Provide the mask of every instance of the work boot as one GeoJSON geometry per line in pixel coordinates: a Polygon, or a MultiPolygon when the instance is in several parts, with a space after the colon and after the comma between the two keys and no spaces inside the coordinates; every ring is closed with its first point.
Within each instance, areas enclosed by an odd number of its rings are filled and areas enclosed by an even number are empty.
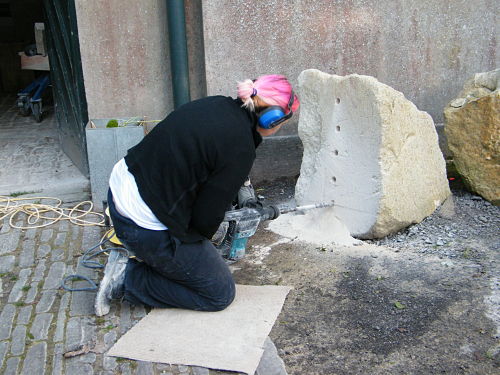
{"type": "Polygon", "coordinates": [[[126,267],[128,261],[128,257],[125,251],[123,252],[116,250],[111,250],[104,272],[103,278],[99,286],[95,301],[95,312],[97,316],[103,316],[109,313],[110,307],[110,301],[113,299],[118,299],[122,297],[124,293],[123,287],[126,267]]]}

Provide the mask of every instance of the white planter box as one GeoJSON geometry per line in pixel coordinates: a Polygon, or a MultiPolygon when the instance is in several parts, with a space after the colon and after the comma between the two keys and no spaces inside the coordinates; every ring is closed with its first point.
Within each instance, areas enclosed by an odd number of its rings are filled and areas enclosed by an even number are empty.
{"type": "Polygon", "coordinates": [[[111,128],[105,128],[110,119],[94,119],[90,120],[86,127],[86,139],[92,199],[93,204],[97,210],[102,210],[102,201],[107,199],[107,193],[109,186],[109,177],[114,165],[122,158],[126,155],[128,149],[134,146],[142,140],[145,134],[145,128],[141,124],[142,118],[117,119],[119,127],[111,128]]]}

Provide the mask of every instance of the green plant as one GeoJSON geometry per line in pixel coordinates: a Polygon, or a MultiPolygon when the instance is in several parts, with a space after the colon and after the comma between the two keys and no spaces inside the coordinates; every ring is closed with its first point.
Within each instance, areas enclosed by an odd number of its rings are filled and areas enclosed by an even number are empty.
{"type": "Polygon", "coordinates": [[[34,339],[34,338],[33,334],[29,333],[27,333],[27,337],[32,340],[34,339]]]}
{"type": "Polygon", "coordinates": [[[28,285],[27,285],[23,287],[22,290],[22,291],[26,292],[32,287],[28,285]]]}
{"type": "Polygon", "coordinates": [[[17,307],[21,307],[25,305],[25,303],[21,301],[17,301],[19,302],[15,302],[14,305],[17,307]]]}
{"type": "Polygon", "coordinates": [[[36,191],[17,191],[19,192],[14,192],[9,195],[10,196],[15,198],[16,197],[23,195],[36,193],[36,191]]]}
{"type": "Polygon", "coordinates": [[[110,324],[105,327],[101,329],[105,332],[108,332],[115,328],[115,326],[111,324],[110,324]]]}
{"type": "Polygon", "coordinates": [[[406,307],[405,305],[398,301],[397,300],[394,304],[394,306],[398,309],[405,309],[406,307]]]}
{"type": "Polygon", "coordinates": [[[114,128],[119,126],[118,124],[118,120],[114,119],[110,119],[112,120],[109,120],[106,126],[106,128],[114,128]]]}

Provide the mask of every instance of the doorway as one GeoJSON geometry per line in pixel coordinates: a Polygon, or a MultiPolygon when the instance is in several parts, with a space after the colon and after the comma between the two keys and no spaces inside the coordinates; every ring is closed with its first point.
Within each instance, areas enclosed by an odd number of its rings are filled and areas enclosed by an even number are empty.
{"type": "MultiPolygon", "coordinates": [[[[45,195],[56,196],[67,201],[87,199],[89,195],[89,182],[85,175],[86,158],[80,156],[85,152],[83,140],[79,139],[79,155],[73,161],[64,151],[74,149],[75,138],[74,134],[78,128],[84,134],[82,123],[86,122],[86,105],[83,87],[72,90],[83,93],[83,100],[73,101],[73,112],[77,111],[79,116],[77,121],[71,112],[65,111],[66,105],[62,102],[60,89],[63,64],[58,56],[64,56],[68,65],[72,62],[67,57],[75,55],[52,42],[46,32],[44,47],[33,50],[38,35],[35,26],[54,29],[49,22],[47,8],[57,9],[57,13],[52,12],[54,19],[60,21],[64,27],[73,27],[71,22],[67,20],[74,16],[74,27],[76,27],[76,16],[71,13],[71,4],[74,12],[74,1],[0,0],[0,166],[0,195],[14,196],[45,195]],[[42,117],[37,119],[33,111],[19,108],[18,93],[42,76],[49,74],[51,83],[42,93],[42,117]],[[26,65],[22,58],[31,55],[42,61],[44,56],[49,62],[50,72],[34,65],[26,65]],[[52,59],[58,69],[52,70],[52,59]],[[81,164],[80,169],[76,167],[77,162],[81,164]]],[[[66,88],[74,86],[74,82],[82,77],[72,77],[66,84],[66,88]]],[[[66,69],[66,76],[70,74],[75,75],[74,69],[66,69]]]]}

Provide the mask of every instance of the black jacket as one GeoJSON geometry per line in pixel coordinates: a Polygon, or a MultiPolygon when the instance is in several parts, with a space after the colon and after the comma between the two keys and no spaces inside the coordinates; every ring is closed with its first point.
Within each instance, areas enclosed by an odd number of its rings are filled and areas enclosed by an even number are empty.
{"type": "Polygon", "coordinates": [[[262,140],[256,129],[256,115],[242,108],[240,100],[235,100],[229,97],[213,96],[187,103],[171,113],[152,130],[140,143],[129,150],[125,160],[129,170],[135,178],[141,197],[159,220],[171,231],[174,236],[185,242],[193,242],[206,238],[211,238],[223,219],[225,211],[248,176],[256,155],[255,150],[262,140]]]}

